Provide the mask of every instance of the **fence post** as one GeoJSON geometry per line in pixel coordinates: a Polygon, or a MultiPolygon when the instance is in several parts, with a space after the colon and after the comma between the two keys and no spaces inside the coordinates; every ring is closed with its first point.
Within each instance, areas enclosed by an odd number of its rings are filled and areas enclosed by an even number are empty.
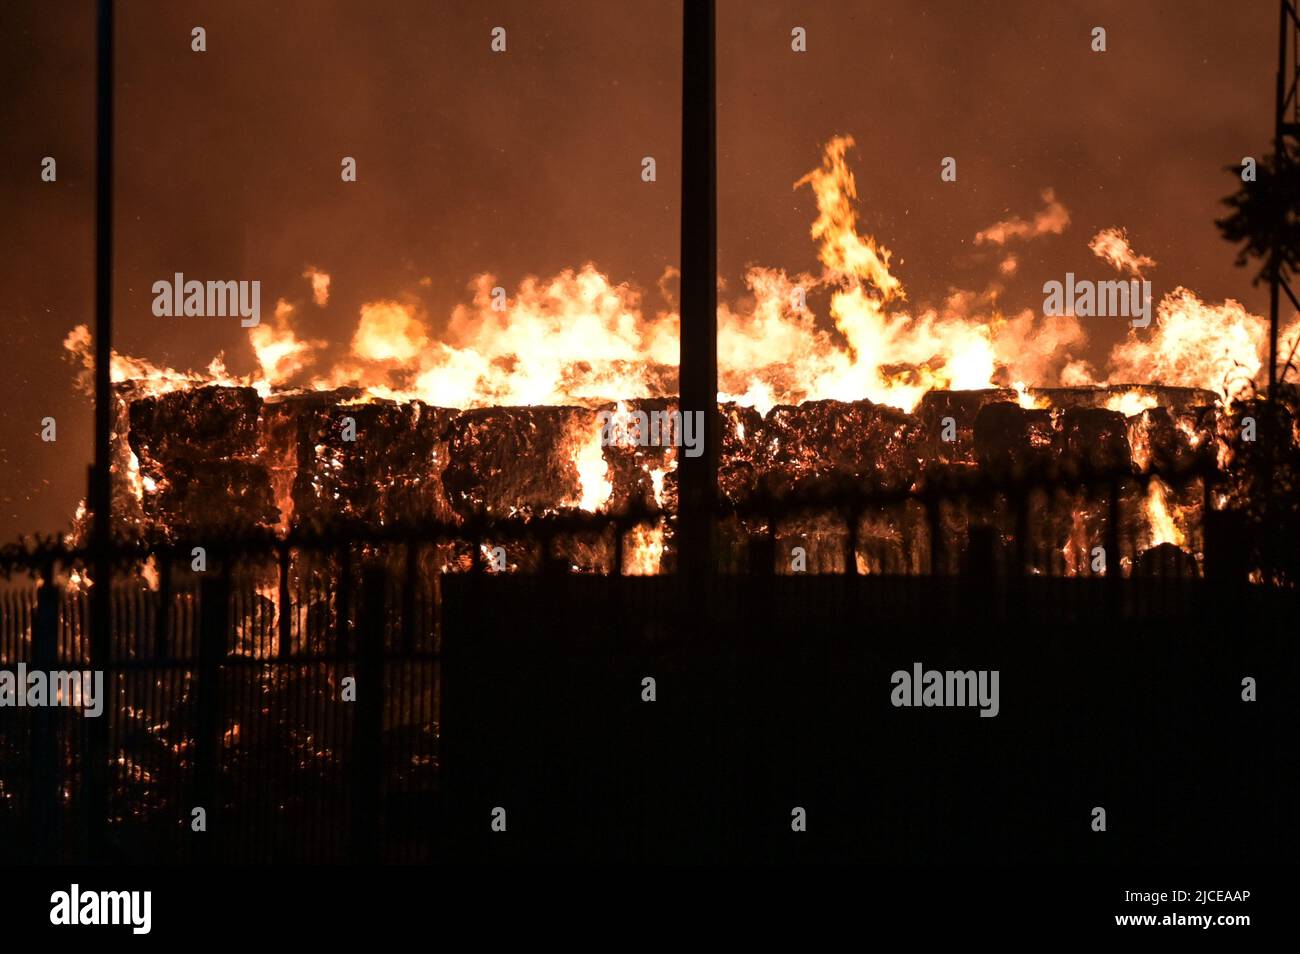
{"type": "Polygon", "coordinates": [[[360,862],[376,862],[379,856],[381,794],[382,788],[382,729],[385,694],[384,677],[384,653],[386,606],[386,576],[383,568],[371,567],[363,572],[359,627],[359,677],[353,739],[354,749],[354,784],[352,842],[352,858],[360,862]]]}
{"type": "Polygon", "coordinates": [[[941,501],[940,497],[932,492],[925,495],[924,502],[926,510],[930,542],[930,571],[932,578],[941,575],[944,556],[943,548],[941,501]]]}
{"type": "Polygon", "coordinates": [[[402,637],[403,651],[409,655],[415,651],[418,577],[418,543],[411,539],[405,546],[405,575],[402,596],[402,637]]]}
{"type": "Polygon", "coordinates": [[[278,651],[278,658],[286,659],[291,655],[292,627],[292,607],[290,583],[290,546],[286,543],[280,545],[278,555],[278,651]]]}
{"type": "Polygon", "coordinates": [[[625,556],[625,549],[624,534],[638,525],[629,523],[625,528],[623,523],[617,519],[613,521],[614,541],[613,565],[610,576],[615,577],[622,576],[625,556]]]}
{"type": "Polygon", "coordinates": [[[159,586],[154,638],[154,660],[161,663],[168,658],[168,642],[170,634],[170,614],[173,600],[172,585],[172,565],[170,552],[160,552],[156,558],[159,586]]]}
{"type": "Polygon", "coordinates": [[[212,859],[212,843],[220,824],[217,785],[221,746],[220,687],[220,673],[226,651],[229,628],[230,556],[223,554],[221,574],[214,578],[204,578],[200,584],[201,613],[200,618],[198,676],[198,722],[196,736],[194,802],[189,808],[203,807],[206,817],[206,831],[189,833],[199,838],[195,855],[198,860],[207,861],[212,859]]]}
{"type": "Polygon", "coordinates": [[[854,576],[858,575],[857,556],[860,543],[860,525],[863,518],[863,511],[856,505],[850,508],[847,518],[848,522],[845,559],[845,575],[854,576]]]}
{"type": "Polygon", "coordinates": [[[1015,535],[1016,539],[1015,554],[1016,566],[1010,578],[1017,581],[1017,585],[1022,584],[1028,574],[1030,525],[1029,524],[1029,504],[1028,491],[1023,487],[1017,487],[1013,497],[1015,508],[1015,535]]]}
{"type": "MultiPolygon", "coordinates": [[[[59,860],[61,819],[58,774],[58,734],[55,729],[54,706],[48,705],[34,709],[31,741],[32,801],[32,830],[31,834],[32,862],[49,865],[59,860]]],[[[41,571],[33,629],[32,664],[37,671],[49,672],[57,669],[59,612],[63,590],[55,584],[52,563],[46,563],[41,571]]]]}
{"type": "Polygon", "coordinates": [[[1106,584],[1112,619],[1117,619],[1122,609],[1122,579],[1121,548],[1121,481],[1119,477],[1114,477],[1107,484],[1108,495],[1107,524],[1105,536],[1106,560],[1106,584]]]}
{"type": "Polygon", "coordinates": [[[351,623],[351,603],[352,561],[351,544],[344,542],[339,552],[338,579],[334,594],[336,631],[335,650],[340,658],[345,658],[354,651],[354,634],[351,623]]]}
{"type": "Polygon", "coordinates": [[[777,533],[778,529],[774,510],[766,508],[762,511],[764,522],[763,534],[746,555],[749,571],[755,575],[770,576],[776,573],[777,533]]]}

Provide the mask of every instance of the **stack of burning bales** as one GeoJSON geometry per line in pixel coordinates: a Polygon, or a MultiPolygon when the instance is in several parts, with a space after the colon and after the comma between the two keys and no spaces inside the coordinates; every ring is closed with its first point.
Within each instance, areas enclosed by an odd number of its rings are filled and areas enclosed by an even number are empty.
{"type": "MultiPolygon", "coordinates": [[[[899,498],[860,509],[853,557],[861,573],[903,572],[959,571],[974,555],[967,551],[973,528],[982,528],[1000,562],[1024,559],[1030,572],[1087,573],[1093,549],[1110,537],[1108,499],[1072,489],[1036,490],[1024,497],[995,490],[930,508],[900,492],[991,482],[1067,481],[1122,472],[1119,535],[1128,567],[1159,545],[1174,546],[1194,568],[1200,545],[1197,529],[1205,495],[1199,481],[1183,488],[1144,485],[1143,474],[1230,465],[1249,404],[1223,412],[1210,392],[1185,388],[1127,386],[1034,390],[932,391],[909,413],[867,401],[817,401],[772,407],[766,414],[735,404],[721,405],[720,493],[727,504],[761,509],[722,521],[723,563],[750,566],[772,520],[776,571],[790,570],[794,547],[803,547],[808,572],[843,572],[849,557],[850,526],[844,513],[814,506],[792,512],[785,504],[848,488],[899,493],[899,498]]],[[[453,524],[477,517],[532,516],[581,509],[618,513],[632,506],[670,516],[676,508],[675,447],[601,442],[597,408],[542,406],[457,410],[410,402],[368,401],[355,391],[286,393],[264,398],[253,388],[206,387],[141,397],[122,384],[117,439],[118,525],[142,536],[188,541],[216,533],[356,521],[372,527],[430,519],[453,524]]],[[[552,553],[510,552],[509,565],[528,569],[548,555],[579,571],[609,572],[615,549],[611,532],[558,540],[552,553]]],[[[651,519],[624,547],[667,542],[648,568],[672,569],[671,520],[651,519]]],[[[676,410],[670,398],[624,401],[617,413],[676,410]]],[[[470,560],[467,549],[452,547],[453,564],[470,560]]],[[[1227,481],[1224,501],[1243,491],[1227,481]]]]}

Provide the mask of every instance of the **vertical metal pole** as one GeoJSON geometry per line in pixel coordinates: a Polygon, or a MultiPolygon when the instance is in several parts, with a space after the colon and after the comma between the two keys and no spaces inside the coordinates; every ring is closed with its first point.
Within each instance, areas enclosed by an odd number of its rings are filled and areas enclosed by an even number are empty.
{"type": "Polygon", "coordinates": [[[351,855],[352,861],[373,863],[381,857],[380,845],[383,780],[382,734],[386,698],[384,674],[385,642],[385,622],[387,617],[386,574],[381,568],[366,568],[363,574],[359,617],[358,692],[354,715],[352,780],[354,788],[352,810],[351,855]]]}
{"type": "MultiPolygon", "coordinates": [[[[1276,211],[1276,233],[1269,263],[1270,294],[1268,380],[1264,441],[1265,445],[1261,492],[1266,526],[1272,526],[1272,499],[1274,491],[1274,476],[1280,435],[1276,434],[1276,417],[1274,410],[1277,399],[1278,351],[1280,296],[1285,258],[1284,235],[1288,210],[1278,201],[1276,211]]],[[[1295,66],[1291,65],[1291,77],[1287,78],[1288,66],[1287,41],[1289,36],[1294,38],[1297,25],[1292,0],[1281,0],[1279,7],[1278,57],[1275,98],[1274,170],[1278,184],[1284,184],[1289,174],[1289,156],[1286,115],[1288,98],[1294,90],[1295,66]]],[[[1266,578],[1271,578],[1276,556],[1276,539],[1267,534],[1263,542],[1263,568],[1266,578]]]]}
{"type": "Polygon", "coordinates": [[[719,442],[717,404],[716,299],[716,114],[715,91],[715,0],[684,0],[681,244],[680,406],[683,414],[703,412],[703,453],[696,457],[679,456],[678,572],[690,580],[702,580],[713,568],[711,556],[719,442]]]}
{"type": "Polygon", "coordinates": [[[945,571],[943,539],[942,532],[942,498],[936,493],[932,492],[925,495],[924,502],[926,512],[930,543],[930,575],[935,578],[945,571]]]}
{"type": "Polygon", "coordinates": [[[200,619],[198,672],[197,723],[195,734],[193,804],[186,806],[185,821],[189,824],[192,808],[203,807],[206,817],[206,831],[186,833],[196,841],[193,858],[204,862],[212,860],[214,832],[220,831],[220,802],[219,781],[223,731],[221,687],[221,672],[227,656],[230,628],[231,556],[223,552],[220,575],[203,578],[200,583],[200,619]]]}
{"type": "MultiPolygon", "coordinates": [[[[1278,61],[1276,82],[1274,155],[1275,159],[1275,174],[1280,182],[1285,181],[1287,158],[1287,145],[1284,134],[1286,93],[1285,75],[1287,63],[1287,49],[1289,0],[1281,0],[1280,5],[1278,61]]],[[[1271,404],[1276,400],[1277,352],[1279,321],[1279,287],[1282,277],[1283,250],[1280,246],[1282,232],[1279,228],[1277,243],[1272,250],[1270,266],[1270,335],[1268,389],[1268,400],[1271,404]]],[[[1280,202],[1277,211],[1279,227],[1284,224],[1286,211],[1280,202]]]]}
{"type": "Polygon", "coordinates": [[[408,540],[405,550],[405,571],[403,591],[402,618],[402,638],[403,652],[409,655],[415,652],[416,634],[416,616],[418,609],[417,594],[419,582],[418,545],[414,540],[408,540]]]}
{"type": "Polygon", "coordinates": [[[1111,609],[1111,619],[1117,622],[1122,608],[1121,592],[1122,584],[1121,541],[1121,527],[1122,513],[1121,502],[1122,484],[1117,476],[1107,484],[1107,521],[1105,535],[1105,571],[1106,587],[1111,609]]]}
{"type": "Polygon", "coordinates": [[[291,568],[290,547],[286,542],[280,545],[278,556],[279,560],[278,598],[279,602],[278,631],[279,650],[278,654],[281,659],[286,659],[290,656],[292,647],[292,595],[290,585],[290,572],[291,568]]]}
{"type": "MultiPolygon", "coordinates": [[[[61,825],[62,820],[59,778],[59,748],[60,736],[52,709],[43,705],[33,712],[31,747],[32,788],[31,863],[46,865],[64,862],[61,825]]],[[[59,608],[63,600],[63,591],[55,582],[52,561],[42,567],[35,616],[32,627],[32,665],[35,670],[48,672],[58,668],[59,608]]]]}
{"type": "MultiPolygon", "coordinates": [[[[113,59],[114,32],[112,0],[99,0],[97,27],[95,240],[95,433],[94,460],[88,494],[93,512],[93,584],[90,595],[91,613],[90,664],[93,671],[106,669],[108,660],[111,589],[111,566],[109,548],[112,538],[111,512],[110,441],[113,402],[110,376],[112,311],[113,59]]],[[[106,710],[101,717],[87,720],[82,768],[87,828],[87,849],[91,861],[103,861],[107,845],[108,789],[107,760],[108,730],[113,714],[106,710]]]]}
{"type": "Polygon", "coordinates": [[[614,546],[613,565],[610,576],[618,577],[623,575],[623,567],[625,556],[625,544],[624,535],[637,525],[633,524],[625,525],[616,520],[613,525],[614,539],[614,546]]]}
{"type": "Polygon", "coordinates": [[[170,648],[168,643],[171,638],[171,623],[170,618],[173,601],[172,576],[172,563],[170,551],[162,551],[157,556],[159,583],[157,610],[155,621],[155,634],[154,657],[157,662],[163,662],[167,659],[170,648]]]}

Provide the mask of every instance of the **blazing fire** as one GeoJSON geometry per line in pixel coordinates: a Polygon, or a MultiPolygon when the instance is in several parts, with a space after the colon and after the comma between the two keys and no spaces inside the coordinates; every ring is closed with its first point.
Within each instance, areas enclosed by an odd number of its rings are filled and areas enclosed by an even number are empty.
{"type": "MultiPolygon", "coordinates": [[[[809,231],[822,269],[816,274],[753,266],[744,277],[745,295],[718,305],[719,402],[752,409],[760,420],[775,408],[817,401],[863,401],[912,415],[929,393],[1005,388],[1021,410],[1059,412],[1048,390],[1142,383],[1105,396],[1098,405],[1131,419],[1160,405],[1150,386],[1197,388],[1214,393],[1223,407],[1250,394],[1266,375],[1267,323],[1234,301],[1207,303],[1182,286],[1160,300],[1150,327],[1131,329],[1098,369],[1085,357],[1089,332],[1075,315],[1044,316],[1029,307],[1010,314],[1000,307],[1001,280],[1017,271],[1018,258],[1005,250],[986,290],[954,292],[937,305],[912,305],[901,279],[891,271],[891,251],[858,228],[858,186],[846,159],[854,140],[838,136],[825,145],[820,165],[792,185],[810,191],[818,211],[809,231]]],[[[474,278],[468,299],[443,322],[433,321],[415,294],[377,299],[362,306],[355,331],[339,354],[323,341],[300,336],[301,310],[328,306],[332,278],[314,265],[304,271],[311,297],[300,304],[279,300],[272,319],[248,330],[256,367],[246,375],[232,374],[219,354],[204,371],[180,371],[115,353],[111,377],[147,397],[209,385],[252,388],[262,397],[356,389],[346,403],[391,402],[460,410],[520,407],[616,408],[626,415],[628,400],[671,399],[676,392],[679,318],[670,294],[671,270],[660,284],[667,306],[651,312],[638,288],[616,282],[590,263],[547,278],[528,277],[509,295],[490,273],[474,278]]],[[[579,415],[563,443],[579,483],[554,505],[600,511],[616,496],[615,476],[594,414],[589,424],[579,415]]],[[[1048,188],[1039,214],[997,223],[975,236],[975,244],[999,247],[1065,233],[1071,220],[1064,204],[1048,188]]],[[[1119,271],[1138,276],[1157,263],[1133,250],[1122,229],[1098,232],[1087,248],[1119,271]]],[[[1143,505],[1156,542],[1182,543],[1175,507],[1155,482],[1143,505]]],[[[638,456],[636,466],[661,506],[677,459],[670,453],[638,456]]],[[[634,533],[629,565],[652,573],[664,548],[662,528],[634,533]]],[[[124,464],[131,491],[138,498],[160,491],[156,475],[143,475],[133,452],[124,464]]],[[[91,334],[81,325],[69,334],[64,346],[90,368],[91,334]]],[[[280,476],[276,498],[283,527],[291,510],[291,478],[280,476]]],[[[1300,335],[1299,318],[1283,332],[1288,343],[1300,335]]],[[[735,436],[744,442],[746,422],[736,419],[735,436]]]]}
{"type": "MultiPolygon", "coordinates": [[[[810,229],[823,268],[820,276],[756,267],[744,276],[748,297],[719,307],[719,397],[759,408],[819,399],[870,400],[910,411],[929,389],[976,389],[1027,381],[1038,387],[1129,382],[1208,388],[1230,399],[1251,381],[1258,383],[1267,336],[1266,322],[1232,300],[1213,306],[1181,286],[1165,296],[1150,334],[1133,333],[1113,350],[1100,376],[1077,356],[1088,342],[1088,334],[1076,318],[1044,319],[1028,309],[1012,316],[999,311],[988,293],[958,292],[935,308],[904,308],[906,290],[890,269],[891,252],[857,229],[857,184],[845,157],[854,140],[837,136],[826,145],[821,166],[794,184],[811,189],[819,212],[810,229]],[[809,307],[808,298],[817,291],[829,293],[828,328],[809,307]]],[[[509,298],[488,273],[474,279],[470,303],[458,306],[438,333],[415,299],[379,299],[364,305],[346,353],[323,373],[309,374],[326,343],[299,337],[293,328],[295,306],[280,300],[273,321],[248,330],[258,367],[248,375],[231,374],[219,354],[204,372],[180,371],[117,354],[112,379],[136,381],[151,394],[203,384],[253,386],[263,393],[289,386],[320,390],[352,385],[381,400],[420,400],[435,406],[463,408],[514,405],[593,405],[612,400],[669,396],[675,391],[678,315],[670,309],[647,315],[639,290],[615,282],[591,264],[545,279],[527,277],[509,298]]],[[[980,243],[998,243],[1064,231],[1069,214],[1048,189],[1047,208],[1032,221],[1010,220],[978,234],[980,243]]],[[[1121,230],[1111,229],[1094,236],[1089,248],[1117,267],[1134,271],[1155,265],[1133,251],[1121,230]]],[[[313,266],[306,273],[315,305],[327,304],[331,277],[313,266]]],[[[69,335],[64,347],[88,357],[90,332],[82,325],[69,335]]],[[[1293,339],[1300,326],[1294,321],[1284,337],[1293,339]]]]}

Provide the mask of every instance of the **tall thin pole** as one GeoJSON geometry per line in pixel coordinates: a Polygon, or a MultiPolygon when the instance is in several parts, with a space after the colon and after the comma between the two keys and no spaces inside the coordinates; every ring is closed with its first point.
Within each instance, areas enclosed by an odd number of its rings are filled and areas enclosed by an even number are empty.
{"type": "Polygon", "coordinates": [[[100,0],[98,18],[95,226],[95,442],[91,496],[94,518],[94,540],[100,545],[111,539],[111,520],[110,445],[112,402],[110,370],[112,343],[112,229],[113,215],[112,194],[113,172],[113,0],[100,0]]]}
{"type": "MultiPolygon", "coordinates": [[[[111,430],[113,403],[110,372],[112,344],[113,108],[114,9],[112,0],[99,0],[97,29],[95,239],[95,443],[89,493],[93,516],[92,539],[94,568],[90,593],[90,668],[103,670],[108,660],[112,565],[109,550],[112,539],[111,506],[111,430]]],[[[109,713],[87,721],[82,767],[87,825],[87,848],[91,861],[104,861],[108,807],[107,749],[109,713]]]]}
{"type": "MultiPolygon", "coordinates": [[[[1285,182],[1287,159],[1284,131],[1287,87],[1285,76],[1287,68],[1287,40],[1291,32],[1288,28],[1289,10],[1289,0],[1281,0],[1279,7],[1278,61],[1276,83],[1274,156],[1275,160],[1275,173],[1279,182],[1285,182]]],[[[1270,337],[1268,387],[1268,400],[1272,402],[1276,400],[1279,316],[1279,286],[1282,279],[1281,273],[1283,258],[1282,249],[1276,244],[1271,251],[1270,274],[1270,337]]],[[[1286,213],[1279,203],[1277,211],[1280,226],[1286,213]]],[[[1281,243],[1281,229],[1276,242],[1281,243]]]]}
{"type": "Polygon", "coordinates": [[[680,448],[678,460],[679,506],[677,539],[679,572],[697,581],[712,571],[712,528],[716,498],[719,438],[717,407],[716,116],[715,89],[715,0],[684,0],[681,237],[680,403],[683,414],[700,412],[703,420],[703,452],[693,458],[680,448]]]}

